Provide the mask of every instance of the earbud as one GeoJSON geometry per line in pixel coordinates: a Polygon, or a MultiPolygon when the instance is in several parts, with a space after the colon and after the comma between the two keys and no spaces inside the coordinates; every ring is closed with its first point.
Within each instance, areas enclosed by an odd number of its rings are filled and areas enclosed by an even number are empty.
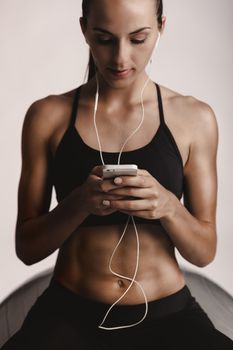
{"type": "MultiPolygon", "coordinates": [[[[153,54],[156,50],[158,46],[161,35],[159,31],[158,34],[158,35],[155,45],[153,52],[153,54]]],[[[150,64],[150,70],[151,68],[152,62],[153,58],[152,60],[153,55],[152,53],[152,55],[149,62],[150,64]]]]}
{"type": "Polygon", "coordinates": [[[160,39],[161,35],[159,31],[158,34],[158,35],[155,45],[152,56],[151,56],[150,60],[150,64],[152,64],[152,57],[158,46],[160,39]]]}

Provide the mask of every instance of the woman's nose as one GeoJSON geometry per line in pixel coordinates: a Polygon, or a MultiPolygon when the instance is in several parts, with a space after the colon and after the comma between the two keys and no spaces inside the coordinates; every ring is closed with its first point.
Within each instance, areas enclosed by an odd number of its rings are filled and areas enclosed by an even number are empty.
{"type": "Polygon", "coordinates": [[[130,51],[129,44],[123,40],[120,40],[116,42],[113,48],[113,61],[117,69],[124,69],[128,68],[127,65],[129,61],[130,51]]]}

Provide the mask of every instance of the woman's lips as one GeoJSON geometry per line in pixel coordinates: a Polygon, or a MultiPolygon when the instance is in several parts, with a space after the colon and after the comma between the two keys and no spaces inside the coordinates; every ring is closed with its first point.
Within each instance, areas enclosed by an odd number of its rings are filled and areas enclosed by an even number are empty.
{"type": "Polygon", "coordinates": [[[110,68],[109,69],[114,76],[116,77],[123,78],[128,76],[132,70],[132,69],[119,70],[115,70],[110,68]]]}

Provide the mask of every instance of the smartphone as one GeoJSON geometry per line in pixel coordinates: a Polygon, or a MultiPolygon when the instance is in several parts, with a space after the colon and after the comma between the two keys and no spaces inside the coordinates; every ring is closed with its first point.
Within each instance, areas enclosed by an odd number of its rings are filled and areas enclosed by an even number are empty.
{"type": "Polygon", "coordinates": [[[110,164],[108,165],[104,165],[103,168],[103,178],[113,178],[122,175],[137,175],[137,169],[138,169],[137,165],[133,164],[110,164]]]}

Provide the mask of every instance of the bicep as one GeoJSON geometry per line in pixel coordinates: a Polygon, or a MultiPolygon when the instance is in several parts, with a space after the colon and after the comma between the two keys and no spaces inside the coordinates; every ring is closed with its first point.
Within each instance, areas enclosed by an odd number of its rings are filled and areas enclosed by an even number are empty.
{"type": "Polygon", "coordinates": [[[216,162],[218,139],[218,130],[215,116],[213,110],[207,105],[205,105],[195,128],[190,146],[189,158],[184,170],[185,179],[184,194],[184,204],[193,216],[194,215],[198,220],[215,224],[217,193],[217,177],[216,162]]]}
{"type": "Polygon", "coordinates": [[[18,211],[16,227],[16,233],[21,224],[28,219],[34,218],[44,213],[48,212],[50,206],[52,190],[51,167],[51,157],[48,142],[48,129],[46,129],[45,117],[41,115],[40,107],[35,102],[29,109],[25,117],[22,130],[21,150],[22,162],[21,172],[18,189],[18,211]]]}

